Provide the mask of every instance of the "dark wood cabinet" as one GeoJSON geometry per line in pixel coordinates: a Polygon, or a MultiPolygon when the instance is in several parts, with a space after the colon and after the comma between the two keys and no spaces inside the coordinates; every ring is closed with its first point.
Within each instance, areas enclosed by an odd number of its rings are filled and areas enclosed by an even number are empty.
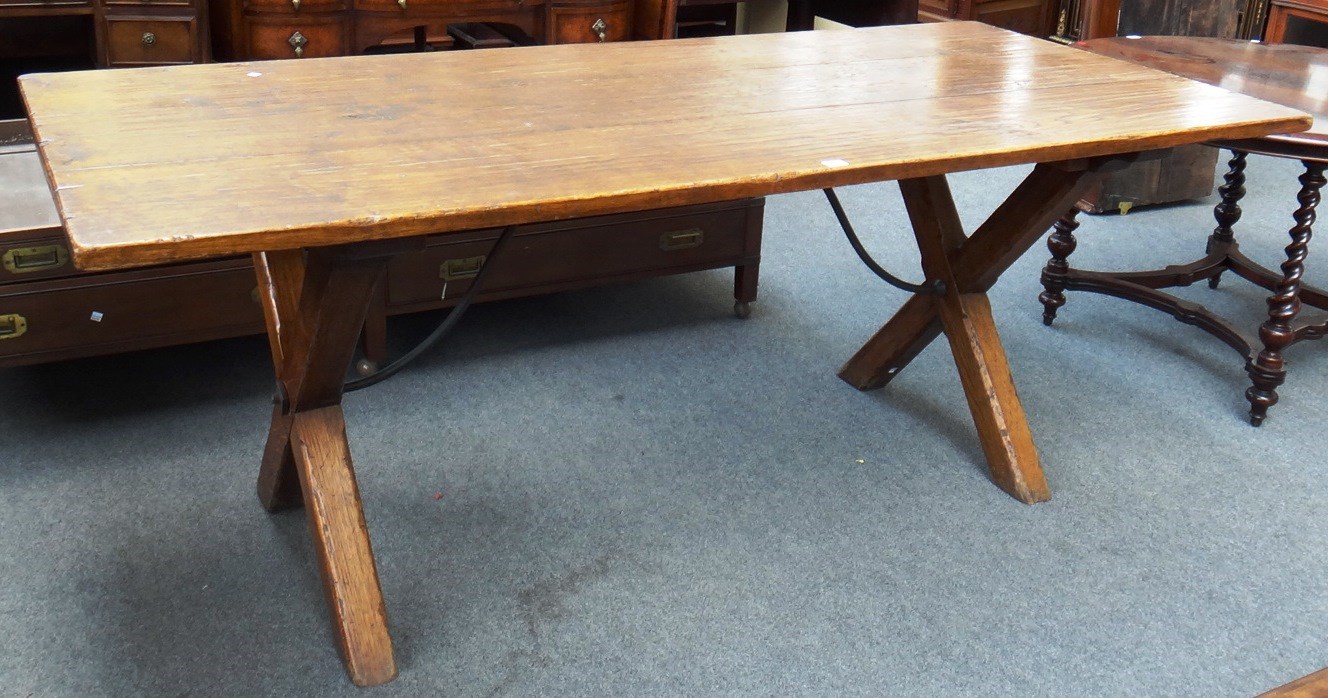
{"type": "Polygon", "coordinates": [[[416,37],[447,36],[449,25],[499,23],[539,43],[579,43],[670,37],[675,0],[211,0],[211,13],[215,53],[219,60],[293,58],[357,54],[416,37]]]}

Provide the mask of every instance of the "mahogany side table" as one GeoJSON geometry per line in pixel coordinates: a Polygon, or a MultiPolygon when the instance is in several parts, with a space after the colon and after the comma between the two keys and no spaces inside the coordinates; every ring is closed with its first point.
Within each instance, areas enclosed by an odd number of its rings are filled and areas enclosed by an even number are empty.
{"type": "Polygon", "coordinates": [[[1064,290],[1082,290],[1120,297],[1169,313],[1176,319],[1209,332],[1243,355],[1252,386],[1246,391],[1252,425],[1262,424],[1269,408],[1278,401],[1277,387],[1285,380],[1284,350],[1301,340],[1322,338],[1328,331],[1328,322],[1296,322],[1302,303],[1328,311],[1328,293],[1301,283],[1328,156],[1328,50],[1304,46],[1268,45],[1232,39],[1160,36],[1136,38],[1111,37],[1076,43],[1080,49],[1154,68],[1302,110],[1314,116],[1314,124],[1308,131],[1250,139],[1214,140],[1208,143],[1233,153],[1214,213],[1218,225],[1208,239],[1205,257],[1189,264],[1136,272],[1099,272],[1071,268],[1066,260],[1076,247],[1077,209],[1071,209],[1056,223],[1047,243],[1052,256],[1042,271],[1044,323],[1050,325],[1065,302],[1064,290]],[[1242,255],[1232,229],[1241,216],[1239,202],[1245,193],[1245,162],[1249,153],[1301,160],[1305,168],[1284,261],[1275,272],[1242,255]],[[1268,317],[1253,336],[1198,304],[1187,302],[1160,289],[1189,285],[1204,279],[1213,289],[1227,270],[1269,291],[1268,317]]]}

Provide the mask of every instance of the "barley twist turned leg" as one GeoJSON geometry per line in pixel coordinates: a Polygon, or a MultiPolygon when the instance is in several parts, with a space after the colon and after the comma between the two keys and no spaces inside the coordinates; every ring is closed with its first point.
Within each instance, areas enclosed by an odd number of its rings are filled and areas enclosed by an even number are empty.
{"type": "MultiPolygon", "coordinates": [[[[1206,253],[1212,254],[1227,246],[1234,241],[1234,233],[1232,227],[1240,219],[1242,212],[1238,202],[1242,199],[1246,192],[1244,185],[1246,180],[1244,172],[1246,165],[1247,152],[1232,150],[1232,157],[1229,162],[1228,172],[1224,176],[1224,184],[1218,188],[1221,200],[1214,209],[1214,216],[1218,224],[1207,242],[1206,253]]],[[[1223,271],[1219,270],[1216,274],[1208,279],[1208,284],[1211,289],[1217,289],[1223,271]]]]}
{"type": "Polygon", "coordinates": [[[1045,289],[1039,296],[1040,301],[1044,306],[1043,321],[1046,326],[1052,325],[1058,309],[1066,303],[1064,292],[1066,285],[1064,280],[1069,268],[1067,257],[1073,253],[1078,245],[1073,233],[1080,225],[1076,218],[1079,212],[1078,208],[1072,207],[1054,223],[1053,231],[1046,242],[1051,255],[1041,274],[1041,281],[1045,289]]]}
{"type": "Polygon", "coordinates": [[[1300,309],[1299,291],[1315,215],[1315,208],[1320,200],[1320,190],[1325,183],[1324,171],[1328,163],[1304,161],[1306,171],[1299,179],[1302,187],[1298,195],[1300,206],[1293,215],[1295,224],[1289,232],[1292,241],[1285,249],[1287,259],[1281,266],[1283,277],[1268,300],[1269,318],[1260,328],[1259,337],[1265,347],[1246,369],[1253,383],[1245,394],[1251,404],[1250,419],[1255,426],[1261,425],[1266,416],[1267,409],[1279,401],[1276,389],[1285,379],[1285,367],[1282,352],[1296,337],[1291,325],[1300,309]]]}

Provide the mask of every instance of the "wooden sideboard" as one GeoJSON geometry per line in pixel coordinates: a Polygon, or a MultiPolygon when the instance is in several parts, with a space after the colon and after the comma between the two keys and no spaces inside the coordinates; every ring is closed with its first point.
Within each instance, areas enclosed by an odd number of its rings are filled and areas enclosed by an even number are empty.
{"type": "Polygon", "coordinates": [[[27,52],[50,53],[52,44],[80,42],[80,34],[87,38],[85,49],[98,67],[127,67],[197,63],[210,60],[210,50],[206,0],[0,0],[0,59],[16,59],[27,52]]]}
{"type": "Polygon", "coordinates": [[[218,60],[239,60],[312,57],[359,54],[392,40],[447,35],[449,24],[496,23],[511,27],[539,43],[572,43],[668,38],[672,37],[676,0],[211,0],[213,41],[218,60]]]}

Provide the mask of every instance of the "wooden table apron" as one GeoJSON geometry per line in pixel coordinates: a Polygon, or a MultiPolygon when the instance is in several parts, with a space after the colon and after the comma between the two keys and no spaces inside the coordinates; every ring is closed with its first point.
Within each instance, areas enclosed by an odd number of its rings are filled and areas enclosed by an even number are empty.
{"type": "Polygon", "coordinates": [[[1188,143],[1301,130],[1310,123],[1300,112],[971,22],[604,46],[563,46],[455,55],[368,57],[23,77],[21,84],[76,262],[85,269],[108,269],[229,254],[254,255],[279,389],[259,476],[258,497],[269,510],[306,506],[339,648],[352,681],[360,685],[384,684],[397,674],[384,606],[352,465],[341,405],[342,384],[373,287],[391,256],[419,245],[423,234],[723,200],[882,180],[898,180],[928,280],[945,292],[916,294],[841,368],[840,377],[860,390],[882,387],[943,332],[950,345],[994,483],[1023,503],[1043,502],[1050,494],[993,320],[987,290],[1076,201],[1095,175],[1132,159],[1134,152],[1188,143]],[[1040,162],[984,223],[967,236],[945,179],[949,171],[1040,162]],[[401,101],[466,85],[468,100],[401,101]]]}

